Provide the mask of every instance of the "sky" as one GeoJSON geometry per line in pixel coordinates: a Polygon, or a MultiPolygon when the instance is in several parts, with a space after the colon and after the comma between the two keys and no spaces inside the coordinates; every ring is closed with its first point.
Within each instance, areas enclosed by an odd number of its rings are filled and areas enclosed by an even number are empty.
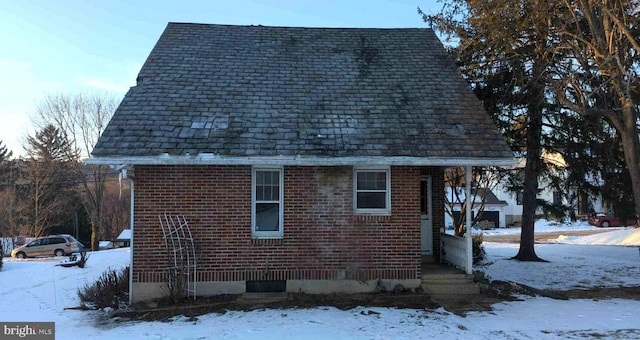
{"type": "Polygon", "coordinates": [[[441,5],[434,0],[370,0],[366,1],[324,0],[221,0],[143,1],[121,0],[100,1],[78,0],[0,0],[0,119],[0,140],[17,156],[24,154],[23,145],[26,136],[35,132],[30,119],[45,95],[108,92],[121,99],[129,88],[135,85],[136,75],[168,22],[185,22],[248,25],[325,27],[376,27],[383,28],[428,27],[417,13],[418,5],[427,13],[434,13],[441,5]]]}
{"type": "MultiPolygon", "coordinates": [[[[494,304],[491,311],[468,312],[464,317],[443,309],[401,309],[363,306],[345,310],[324,306],[312,308],[280,309],[263,308],[252,311],[232,311],[202,315],[195,318],[180,316],[161,322],[131,322],[107,318],[105,311],[84,311],[69,309],[79,305],[77,289],[96,280],[101,273],[110,268],[118,269],[127,265],[130,259],[129,248],[122,248],[91,253],[85,268],[56,266],[63,258],[19,259],[5,258],[0,277],[0,307],[0,322],[19,322],[42,321],[55,322],[57,339],[77,338],[77,334],[91,334],[91,339],[267,339],[422,339],[431,338],[454,339],[562,339],[568,338],[635,339],[640,338],[638,315],[640,300],[613,298],[557,300],[543,297],[518,295],[519,300],[494,304]]],[[[558,232],[558,241],[535,245],[537,254],[550,262],[522,262],[509,259],[518,251],[518,244],[484,242],[487,253],[486,264],[477,268],[493,279],[525,284],[540,289],[583,289],[640,285],[640,258],[638,252],[640,229],[628,228],[599,229],[605,233],[572,239],[574,244],[562,244],[569,238],[561,236],[563,231],[594,228],[585,224],[551,224],[545,221],[537,221],[536,231],[558,232]]],[[[513,232],[507,228],[495,232],[513,232]]]]}

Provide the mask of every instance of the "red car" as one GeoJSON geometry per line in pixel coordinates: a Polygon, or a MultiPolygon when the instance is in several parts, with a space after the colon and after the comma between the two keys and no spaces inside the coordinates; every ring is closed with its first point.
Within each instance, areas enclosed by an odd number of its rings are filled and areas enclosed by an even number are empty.
{"type": "Polygon", "coordinates": [[[598,214],[595,216],[590,218],[589,221],[590,224],[597,227],[623,226],[633,225],[636,224],[636,220],[634,218],[624,219],[620,218],[616,216],[602,214],[598,214]]]}

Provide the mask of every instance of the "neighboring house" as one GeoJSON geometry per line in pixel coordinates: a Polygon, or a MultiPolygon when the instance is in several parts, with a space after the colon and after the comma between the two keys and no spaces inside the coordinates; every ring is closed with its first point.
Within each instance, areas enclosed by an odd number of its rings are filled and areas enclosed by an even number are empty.
{"type": "MultiPolygon", "coordinates": [[[[600,196],[588,198],[581,197],[573,191],[565,192],[559,190],[551,186],[549,182],[542,178],[538,184],[539,191],[537,197],[539,200],[543,200],[557,206],[573,207],[574,211],[577,216],[585,216],[593,212],[600,212],[607,211],[606,206],[600,196]],[[573,201],[569,201],[568,197],[574,197],[573,201]]],[[[515,193],[508,190],[504,183],[499,183],[494,190],[497,198],[502,201],[506,201],[506,205],[503,209],[505,212],[505,220],[506,226],[520,226],[522,219],[522,192],[515,193]]],[[[545,165],[551,168],[560,176],[566,176],[566,163],[561,154],[544,151],[541,157],[545,165]]],[[[520,158],[515,166],[510,168],[513,170],[519,171],[524,177],[524,170],[526,163],[526,158],[520,158]]],[[[544,213],[539,206],[535,214],[540,216],[544,213]]],[[[584,179],[587,181],[593,181],[590,179],[584,179]]]]}
{"type": "MultiPolygon", "coordinates": [[[[472,209],[472,218],[477,215],[484,196],[484,208],[477,222],[487,221],[494,224],[492,225],[497,228],[506,228],[506,218],[505,211],[508,206],[508,202],[498,199],[492,190],[485,188],[480,188],[479,190],[483,191],[471,197],[475,197],[472,209]]],[[[452,227],[460,217],[461,206],[461,202],[455,202],[453,208],[453,218],[447,214],[445,217],[445,226],[452,227]]],[[[450,201],[451,199],[450,188],[447,188],[447,193],[450,201]]],[[[464,201],[464,194],[459,197],[464,201]]]]}
{"type": "Polygon", "coordinates": [[[116,246],[119,247],[128,247],[130,246],[131,234],[131,229],[124,229],[119,235],[116,240],[116,246]]]}
{"type": "Polygon", "coordinates": [[[420,286],[422,256],[440,259],[440,228],[444,226],[443,169],[450,166],[504,166],[513,163],[511,151],[431,29],[351,29],[213,25],[169,23],[138,74],[137,84],[128,92],[93,150],[91,164],[112,164],[127,171],[132,181],[132,301],[161,297],[166,290],[166,270],[169,265],[159,218],[167,214],[186,218],[196,249],[197,295],[232,294],[274,288],[298,293],[373,292],[379,284],[412,288],[420,286]]]}
{"type": "Polygon", "coordinates": [[[103,241],[99,241],[99,250],[105,250],[112,249],[115,247],[113,241],[105,240],[101,240],[103,241]]]}

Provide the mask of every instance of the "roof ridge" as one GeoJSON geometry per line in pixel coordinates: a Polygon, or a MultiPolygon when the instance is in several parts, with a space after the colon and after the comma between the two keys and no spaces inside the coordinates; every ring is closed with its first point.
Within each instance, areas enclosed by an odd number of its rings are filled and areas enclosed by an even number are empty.
{"type": "Polygon", "coordinates": [[[170,21],[167,25],[184,25],[205,26],[228,27],[257,27],[272,28],[295,29],[307,29],[330,30],[423,30],[432,31],[432,29],[428,27],[325,27],[303,26],[295,26],[273,25],[251,24],[245,24],[241,25],[237,24],[227,24],[207,23],[185,22],[174,22],[170,21]]]}

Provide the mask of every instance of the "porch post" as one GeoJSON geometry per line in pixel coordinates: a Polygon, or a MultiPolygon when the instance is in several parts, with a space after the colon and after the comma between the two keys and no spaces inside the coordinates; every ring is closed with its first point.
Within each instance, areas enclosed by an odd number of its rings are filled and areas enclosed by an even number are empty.
{"type": "Polygon", "coordinates": [[[472,166],[465,166],[465,196],[467,204],[466,205],[466,222],[465,220],[466,228],[465,236],[466,250],[466,263],[465,270],[467,274],[472,274],[472,262],[473,258],[472,249],[472,243],[471,234],[472,220],[471,216],[472,208],[473,203],[471,194],[472,166]]]}

